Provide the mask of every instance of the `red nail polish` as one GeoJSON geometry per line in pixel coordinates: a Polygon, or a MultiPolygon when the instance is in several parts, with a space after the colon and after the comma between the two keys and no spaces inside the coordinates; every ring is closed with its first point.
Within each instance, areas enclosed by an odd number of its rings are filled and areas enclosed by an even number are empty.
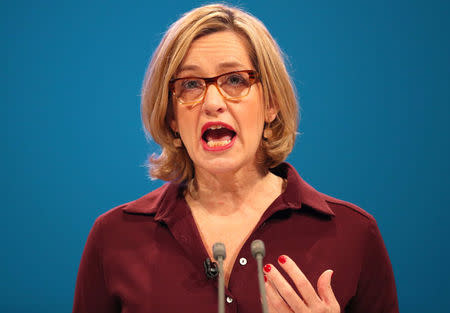
{"type": "Polygon", "coordinates": [[[264,275],[264,281],[267,282],[267,277],[268,276],[264,275]]]}
{"type": "Polygon", "coordinates": [[[264,271],[267,273],[269,273],[271,269],[271,268],[270,264],[266,264],[264,267],[264,271]]]}
{"type": "Polygon", "coordinates": [[[285,256],[284,255],[280,255],[282,256],[279,256],[278,261],[279,263],[284,264],[285,264],[287,260],[285,256]]]}

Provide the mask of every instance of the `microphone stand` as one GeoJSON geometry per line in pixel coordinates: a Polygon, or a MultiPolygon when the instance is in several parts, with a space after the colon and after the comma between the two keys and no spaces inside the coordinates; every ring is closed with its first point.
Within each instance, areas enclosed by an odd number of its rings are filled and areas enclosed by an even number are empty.
{"type": "Polygon", "coordinates": [[[254,258],[256,259],[257,263],[258,278],[260,294],[261,298],[262,306],[262,312],[264,313],[268,313],[268,309],[266,296],[266,292],[264,282],[263,265],[263,258],[265,255],[265,247],[263,241],[259,240],[254,240],[251,245],[251,252],[254,258]]]}
{"type": "Polygon", "coordinates": [[[225,285],[224,281],[223,262],[224,261],[226,257],[226,253],[225,246],[223,243],[217,242],[212,246],[214,260],[215,259],[218,263],[219,272],[218,285],[218,313],[225,313],[225,285]]]}

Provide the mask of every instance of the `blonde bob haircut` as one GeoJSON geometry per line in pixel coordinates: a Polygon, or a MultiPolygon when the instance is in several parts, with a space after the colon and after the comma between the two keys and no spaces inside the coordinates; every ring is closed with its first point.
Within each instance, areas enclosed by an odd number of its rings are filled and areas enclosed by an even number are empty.
{"type": "Polygon", "coordinates": [[[231,31],[241,36],[246,41],[251,62],[258,73],[263,92],[263,98],[266,111],[270,108],[276,108],[278,113],[275,119],[269,124],[264,125],[265,133],[269,135],[262,139],[257,155],[258,163],[265,172],[281,163],[291,151],[294,144],[298,121],[298,107],[295,90],[285,66],[282,53],[277,44],[261,21],[249,14],[239,9],[220,4],[212,4],[197,8],[185,14],[178,20],[170,26],[153,55],[147,70],[143,84],[142,91],[141,114],[147,137],[151,135],[154,141],[162,147],[162,151],[160,155],[153,154],[149,160],[150,174],[151,178],[180,182],[190,182],[195,177],[194,166],[184,146],[174,145],[174,140],[177,136],[170,127],[170,122],[173,117],[172,96],[169,90],[169,82],[177,72],[192,42],[200,37],[216,32],[225,31],[231,31]]]}

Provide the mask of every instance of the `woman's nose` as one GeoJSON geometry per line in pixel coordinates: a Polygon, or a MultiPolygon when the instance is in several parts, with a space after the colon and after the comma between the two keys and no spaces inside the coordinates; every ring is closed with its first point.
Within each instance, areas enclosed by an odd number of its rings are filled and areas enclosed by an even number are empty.
{"type": "Polygon", "coordinates": [[[226,109],[226,104],[223,97],[222,96],[219,91],[217,86],[216,86],[212,84],[208,86],[207,85],[206,89],[202,108],[208,116],[209,115],[216,115],[217,113],[221,113],[225,111],[226,109]]]}

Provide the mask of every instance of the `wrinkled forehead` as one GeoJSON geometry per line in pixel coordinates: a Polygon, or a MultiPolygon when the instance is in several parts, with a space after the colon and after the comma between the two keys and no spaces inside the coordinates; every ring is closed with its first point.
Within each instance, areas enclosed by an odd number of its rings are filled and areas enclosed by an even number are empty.
{"type": "Polygon", "coordinates": [[[211,32],[198,36],[192,41],[175,74],[176,77],[194,74],[204,77],[212,77],[228,71],[243,70],[257,70],[255,63],[252,57],[254,53],[251,45],[246,36],[236,32],[228,30],[220,30],[222,31],[211,32]]]}

